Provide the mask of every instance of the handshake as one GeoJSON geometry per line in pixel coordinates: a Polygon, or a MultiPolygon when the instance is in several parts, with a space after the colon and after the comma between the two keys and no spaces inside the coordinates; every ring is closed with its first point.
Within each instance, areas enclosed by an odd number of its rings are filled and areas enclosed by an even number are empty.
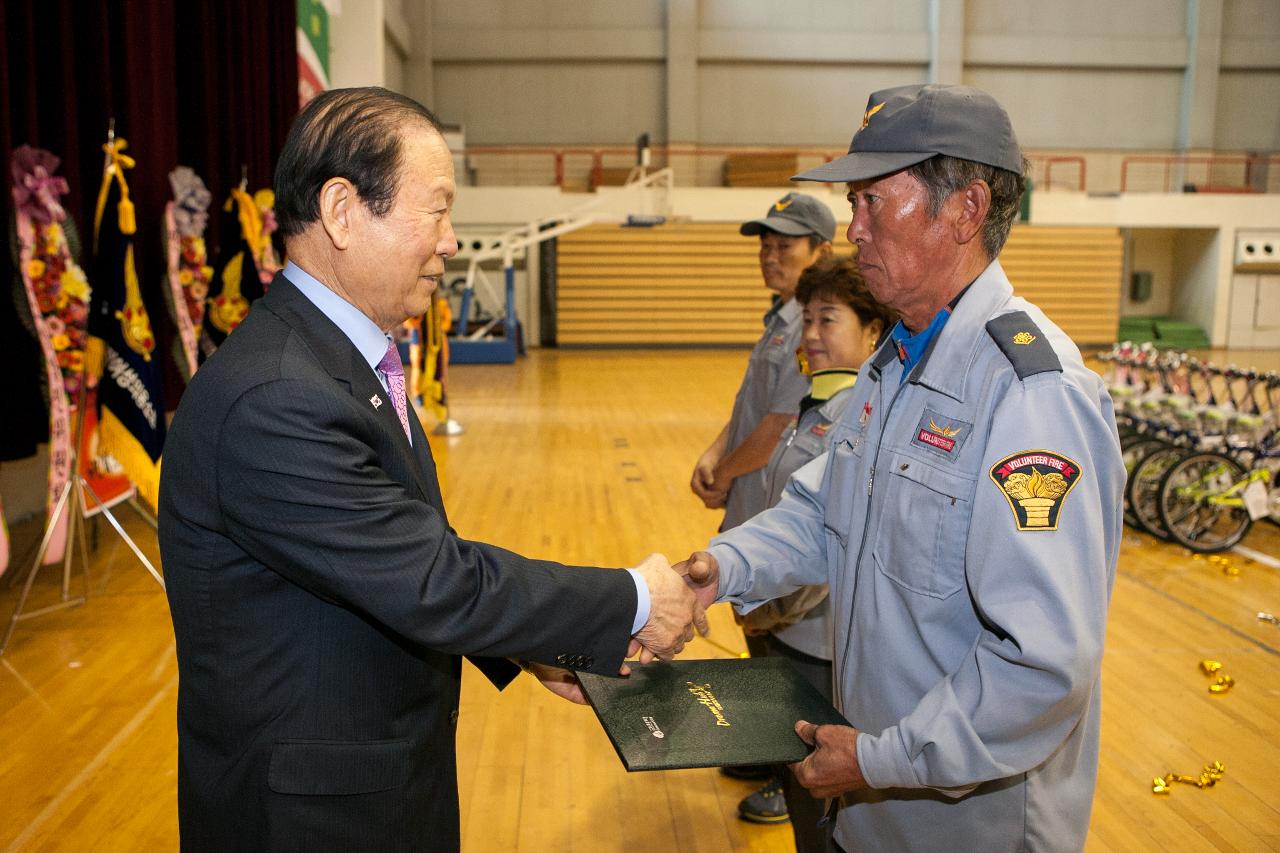
{"type": "Polygon", "coordinates": [[[717,592],[717,567],[714,558],[705,552],[696,552],[690,558],[672,567],[661,554],[651,554],[635,568],[647,584],[650,596],[649,620],[633,637],[628,656],[639,653],[639,662],[645,664],[657,659],[675,657],[692,638],[694,629],[704,636],[710,632],[706,609],[714,602],[717,592]]]}
{"type": "MultiPolygon", "coordinates": [[[[634,569],[646,583],[650,599],[649,619],[631,639],[627,657],[639,656],[638,663],[647,664],[655,660],[674,658],[692,638],[694,630],[705,637],[710,631],[706,610],[716,599],[718,588],[718,564],[710,554],[699,551],[673,567],[661,554],[651,554],[634,569]]],[[[525,667],[551,692],[574,703],[588,704],[576,677],[570,670],[535,663],[525,667]]],[[[630,668],[624,663],[619,674],[628,676],[630,668]]]]}

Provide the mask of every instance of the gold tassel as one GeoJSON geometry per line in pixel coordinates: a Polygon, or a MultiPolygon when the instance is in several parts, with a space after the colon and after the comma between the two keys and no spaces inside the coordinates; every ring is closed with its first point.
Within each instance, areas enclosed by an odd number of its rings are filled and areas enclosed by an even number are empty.
{"type": "Polygon", "coordinates": [[[131,235],[136,233],[136,222],[135,207],[131,201],[127,196],[123,196],[118,205],[118,213],[119,229],[122,235],[131,235]]]}

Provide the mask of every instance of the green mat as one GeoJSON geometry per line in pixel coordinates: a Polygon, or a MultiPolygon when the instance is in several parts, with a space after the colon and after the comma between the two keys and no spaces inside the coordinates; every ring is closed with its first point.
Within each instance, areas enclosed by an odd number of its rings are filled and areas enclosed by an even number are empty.
{"type": "Polygon", "coordinates": [[[1188,349],[1207,348],[1210,344],[1209,340],[1203,329],[1194,323],[1174,320],[1157,320],[1155,324],[1157,345],[1181,349],[1188,349]]]}
{"type": "Polygon", "coordinates": [[[1154,341],[1156,337],[1155,325],[1151,317],[1125,317],[1120,320],[1117,339],[1123,341],[1132,341],[1138,343],[1154,341]]]}
{"type": "Polygon", "coordinates": [[[1194,323],[1161,316],[1131,316],[1121,318],[1117,335],[1117,340],[1139,343],[1150,342],[1163,349],[1190,349],[1207,348],[1210,344],[1208,337],[1202,328],[1194,323]]]}

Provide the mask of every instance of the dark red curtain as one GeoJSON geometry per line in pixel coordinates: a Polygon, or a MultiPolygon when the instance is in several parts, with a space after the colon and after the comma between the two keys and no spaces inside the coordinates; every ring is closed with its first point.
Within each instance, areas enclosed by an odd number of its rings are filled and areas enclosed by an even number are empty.
{"type": "MultiPolygon", "coordinates": [[[[0,154],[4,159],[2,211],[6,223],[13,218],[8,164],[12,149],[25,143],[49,150],[63,159],[60,172],[71,184],[64,205],[82,233],[85,252],[91,243],[93,210],[103,163],[102,147],[111,117],[138,164],[128,176],[137,214],[136,262],[144,298],[157,335],[157,352],[166,366],[166,406],[175,407],[183,385],[171,358],[174,333],[160,288],[164,272],[160,238],[163,209],[171,194],[167,175],[177,165],[191,166],[215,195],[207,240],[212,255],[220,238],[217,211],[245,167],[251,191],[271,184],[273,165],[298,106],[295,0],[8,0],[0,9],[0,154]]],[[[0,301],[0,460],[29,456],[47,435],[47,417],[40,393],[39,351],[7,294],[0,301]]],[[[0,290],[7,290],[15,275],[11,252],[0,252],[0,290]]]]}

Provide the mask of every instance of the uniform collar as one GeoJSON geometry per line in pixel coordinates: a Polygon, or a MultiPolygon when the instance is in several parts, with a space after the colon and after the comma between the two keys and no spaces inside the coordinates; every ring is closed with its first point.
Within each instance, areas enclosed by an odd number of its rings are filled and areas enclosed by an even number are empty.
{"type": "Polygon", "coordinates": [[[830,399],[841,391],[853,386],[858,376],[858,370],[854,368],[832,368],[824,370],[814,371],[811,376],[811,390],[810,395],[813,399],[822,402],[830,399]]]}
{"type": "MultiPolygon", "coordinates": [[[[922,385],[961,401],[968,374],[965,369],[956,369],[957,364],[968,365],[976,348],[981,345],[985,335],[985,324],[997,307],[1012,297],[1012,288],[998,260],[993,260],[983,272],[970,284],[941,331],[935,336],[914,370],[909,382],[922,385]]],[[[892,363],[898,361],[897,347],[892,335],[886,335],[880,346],[865,366],[871,380],[879,382],[892,363]]]]}
{"type": "Polygon", "coordinates": [[[993,260],[970,286],[964,297],[956,306],[950,318],[917,365],[909,382],[925,386],[963,402],[964,387],[969,375],[966,368],[972,361],[973,355],[986,338],[985,325],[995,310],[1012,296],[1012,288],[998,260],[993,260]]]}
{"type": "Polygon", "coordinates": [[[831,420],[835,420],[839,414],[839,407],[836,402],[852,392],[854,386],[851,385],[838,391],[828,399],[820,402],[818,407],[820,414],[831,420]]]}
{"type": "Polygon", "coordinates": [[[908,371],[924,359],[925,354],[950,317],[952,306],[946,306],[939,311],[925,328],[914,334],[899,320],[891,330],[891,336],[899,359],[903,364],[904,371],[908,371]]]}
{"type": "Polygon", "coordinates": [[[763,319],[766,327],[770,325],[774,318],[780,318],[784,324],[788,323],[800,316],[802,310],[797,300],[793,297],[784,303],[775,304],[765,315],[763,319]]]}
{"type": "Polygon", "coordinates": [[[865,367],[873,381],[879,382],[886,368],[893,362],[898,360],[896,346],[891,335],[886,334],[882,340],[880,346],[867,363],[865,367]]]}
{"type": "Polygon", "coordinates": [[[835,402],[843,395],[851,391],[854,386],[858,371],[854,370],[848,372],[847,377],[849,381],[833,387],[829,396],[815,397],[812,393],[801,399],[798,420],[804,420],[812,412],[816,412],[818,416],[831,420],[835,420],[839,413],[835,402]]]}

